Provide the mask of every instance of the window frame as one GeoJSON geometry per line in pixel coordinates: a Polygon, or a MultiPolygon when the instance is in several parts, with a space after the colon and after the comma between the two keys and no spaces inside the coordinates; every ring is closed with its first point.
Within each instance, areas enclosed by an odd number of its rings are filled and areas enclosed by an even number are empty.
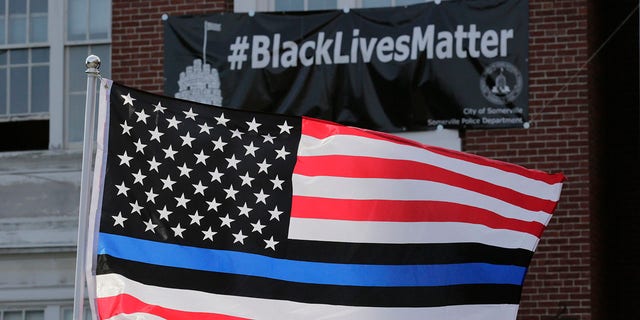
{"type": "MultiPolygon", "coordinates": [[[[112,34],[112,18],[109,12],[109,21],[107,32],[107,37],[102,39],[90,39],[90,26],[86,25],[87,37],[83,40],[67,40],[68,26],[68,11],[69,1],[65,0],[63,6],[57,5],[52,9],[51,4],[60,0],[48,0],[50,16],[55,15],[56,19],[51,18],[50,20],[56,20],[49,24],[50,29],[49,36],[51,43],[51,57],[50,61],[56,61],[55,70],[51,69],[50,84],[50,117],[49,150],[64,149],[80,149],[83,142],[69,141],[69,120],[68,116],[70,107],[70,99],[71,93],[68,85],[69,77],[69,72],[76,72],[75,69],[82,70],[84,65],[83,61],[68,61],[68,49],[74,47],[87,46],[85,47],[108,45],[111,52],[112,34]],[[63,75],[63,79],[60,79],[59,75],[63,75]],[[53,76],[54,72],[58,76],[53,76]]],[[[91,10],[89,2],[87,12],[91,10]]],[[[109,7],[113,2],[109,0],[109,7]]],[[[101,68],[102,72],[106,69],[101,68]]],[[[110,57],[101,57],[103,59],[110,57]]]]}
{"type": "Polygon", "coordinates": [[[0,72],[5,73],[7,82],[5,84],[7,92],[5,99],[5,101],[0,102],[5,104],[6,108],[3,113],[0,113],[0,123],[17,121],[40,120],[48,119],[50,111],[32,112],[33,105],[32,104],[31,94],[33,90],[32,85],[32,69],[35,67],[48,66],[50,71],[50,59],[46,62],[32,62],[32,50],[37,49],[49,49],[49,46],[37,45],[33,45],[26,47],[19,47],[10,49],[5,47],[1,47],[0,51],[8,52],[9,56],[13,52],[20,50],[27,50],[27,62],[11,64],[7,58],[7,63],[1,66],[0,67],[0,72]],[[27,88],[28,93],[27,100],[27,112],[21,113],[12,113],[10,100],[12,91],[11,86],[11,68],[27,68],[27,88]]]}
{"type": "MultiPolygon", "coordinates": [[[[6,100],[1,102],[6,105],[6,109],[0,116],[0,123],[17,121],[44,120],[49,118],[50,109],[48,112],[32,112],[31,94],[28,94],[27,101],[27,113],[11,113],[10,102],[11,91],[10,72],[13,66],[19,65],[28,69],[27,78],[27,91],[32,93],[32,75],[31,71],[34,66],[40,66],[47,65],[49,68],[49,83],[51,76],[51,59],[50,54],[47,63],[39,62],[34,64],[31,59],[32,49],[46,48],[50,49],[49,42],[50,31],[48,32],[46,41],[32,41],[31,36],[31,18],[46,16],[48,27],[51,20],[48,13],[31,13],[31,4],[32,0],[25,1],[25,14],[17,14],[25,18],[24,42],[14,43],[9,43],[10,31],[10,18],[12,15],[9,9],[9,4],[10,0],[4,0],[0,5],[4,6],[2,12],[3,19],[0,21],[3,25],[3,41],[0,45],[0,51],[8,51],[10,56],[12,51],[23,50],[27,50],[28,54],[28,61],[25,63],[15,64],[11,64],[9,60],[0,68],[0,72],[5,72],[7,82],[5,84],[7,92],[6,100]]],[[[48,8],[56,2],[53,0],[48,0],[47,4],[48,8]]]]}
{"type": "MultiPolygon", "coordinates": [[[[91,39],[91,24],[85,25],[86,35],[84,40],[67,40],[68,12],[69,0],[65,0],[62,6],[59,0],[47,0],[47,13],[31,13],[31,0],[26,3],[24,43],[9,43],[9,37],[11,30],[9,30],[9,0],[5,0],[0,3],[3,7],[1,24],[3,23],[4,40],[0,45],[0,50],[29,50],[29,60],[26,65],[29,71],[27,89],[32,92],[31,67],[46,63],[31,63],[31,49],[44,48],[49,48],[48,66],[49,71],[47,96],[49,101],[48,112],[32,112],[31,93],[28,97],[27,109],[29,113],[14,114],[10,113],[10,89],[9,76],[11,64],[2,65],[0,72],[5,72],[7,76],[6,88],[7,92],[6,100],[1,102],[7,107],[0,116],[0,123],[37,120],[48,120],[49,126],[48,150],[67,149],[78,149],[83,143],[71,142],[68,138],[69,123],[68,116],[70,92],[67,87],[68,72],[75,72],[83,67],[83,61],[68,61],[67,56],[68,48],[76,46],[86,46],[107,45],[111,51],[112,20],[111,13],[108,13],[108,26],[105,38],[91,39]],[[31,41],[31,18],[47,15],[47,34],[46,41],[31,41]]],[[[87,13],[90,13],[92,0],[87,0],[87,13]]],[[[110,0],[108,6],[112,5],[110,0]]]]}

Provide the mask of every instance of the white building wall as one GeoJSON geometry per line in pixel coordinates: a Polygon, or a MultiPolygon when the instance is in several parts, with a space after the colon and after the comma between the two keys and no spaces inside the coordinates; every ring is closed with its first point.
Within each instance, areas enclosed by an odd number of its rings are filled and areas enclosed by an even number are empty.
{"type": "Polygon", "coordinates": [[[41,310],[45,320],[57,320],[68,314],[73,302],[78,210],[81,168],[81,151],[34,151],[26,152],[0,153],[0,311],[7,312],[13,310],[41,310]]]}

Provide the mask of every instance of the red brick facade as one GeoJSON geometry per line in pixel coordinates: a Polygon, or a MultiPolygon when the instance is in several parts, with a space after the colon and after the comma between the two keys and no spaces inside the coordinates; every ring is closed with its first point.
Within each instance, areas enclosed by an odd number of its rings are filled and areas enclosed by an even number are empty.
{"type": "MultiPolygon", "coordinates": [[[[567,178],[558,209],[543,237],[526,278],[519,316],[520,320],[579,319],[588,320],[593,319],[592,292],[591,240],[590,169],[590,128],[588,92],[588,71],[586,63],[589,56],[587,33],[588,25],[588,0],[530,0],[529,82],[531,127],[527,129],[495,130],[470,130],[463,133],[463,150],[469,152],[550,172],[563,172],[567,178]]],[[[207,13],[232,10],[233,1],[207,0],[113,0],[112,73],[114,80],[145,90],[163,93],[163,32],[161,16],[165,13],[172,15],[207,13]]]]}

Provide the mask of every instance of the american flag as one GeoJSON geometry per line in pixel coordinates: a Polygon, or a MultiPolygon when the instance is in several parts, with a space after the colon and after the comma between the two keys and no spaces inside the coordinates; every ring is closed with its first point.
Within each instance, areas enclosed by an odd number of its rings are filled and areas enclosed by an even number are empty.
{"type": "Polygon", "coordinates": [[[129,315],[176,319],[515,319],[525,274],[536,245],[556,206],[564,177],[560,174],[549,174],[468,154],[420,144],[385,134],[308,118],[260,113],[210,106],[151,94],[104,79],[102,85],[92,211],[96,225],[92,294],[101,320],[129,315]]]}

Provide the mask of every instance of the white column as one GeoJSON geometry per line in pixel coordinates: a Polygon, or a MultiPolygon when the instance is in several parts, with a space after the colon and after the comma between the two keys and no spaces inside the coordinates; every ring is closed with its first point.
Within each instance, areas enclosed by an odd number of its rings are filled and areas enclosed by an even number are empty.
{"type": "Polygon", "coordinates": [[[65,75],[64,71],[65,67],[64,58],[65,22],[65,11],[59,0],[48,0],[48,42],[50,45],[49,68],[49,149],[52,150],[64,148],[64,124],[65,120],[64,101],[64,79],[65,75]]]}

